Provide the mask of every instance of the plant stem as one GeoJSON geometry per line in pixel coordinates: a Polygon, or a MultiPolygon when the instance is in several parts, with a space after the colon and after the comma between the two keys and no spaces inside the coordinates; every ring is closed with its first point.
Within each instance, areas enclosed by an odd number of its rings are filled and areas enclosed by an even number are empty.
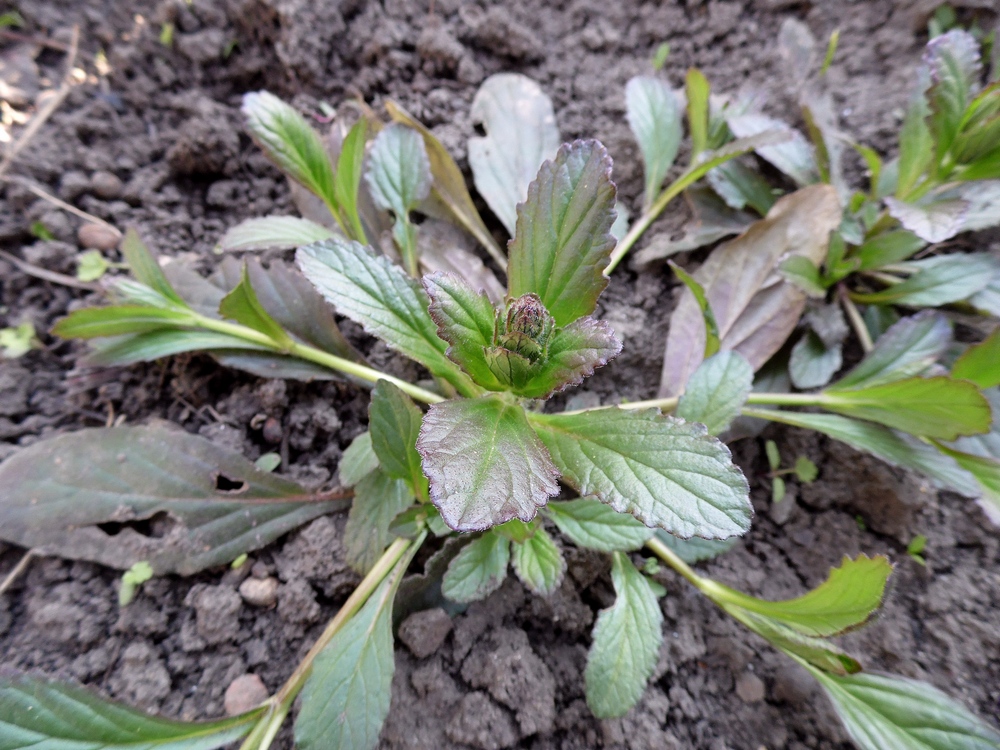
{"type": "Polygon", "coordinates": [[[859,340],[860,345],[865,353],[870,352],[874,346],[870,333],[857,307],[848,292],[846,286],[842,285],[838,287],[838,295],[847,317],[859,340]]]}
{"type": "Polygon", "coordinates": [[[343,627],[364,605],[372,594],[405,556],[412,557],[427,535],[425,531],[414,540],[398,538],[387,549],[337,613],[282,687],[269,701],[270,707],[241,745],[240,750],[267,750],[279,730],[295,699],[306,683],[311,673],[314,661],[343,627]]]}
{"type": "Polygon", "coordinates": [[[610,257],[609,263],[604,272],[604,276],[609,276],[650,225],[655,221],[671,201],[687,187],[700,177],[696,172],[688,171],[665,189],[651,206],[650,208],[644,211],[615,248],[610,257]]]}
{"type": "Polygon", "coordinates": [[[644,544],[663,561],[696,587],[700,591],[704,593],[706,580],[697,574],[693,569],[662,541],[654,535],[644,544]]]}
{"type": "Polygon", "coordinates": [[[29,549],[0,584],[0,595],[7,591],[21,573],[26,569],[29,562],[35,555],[34,550],[29,549]]]}
{"type": "Polygon", "coordinates": [[[747,398],[746,404],[789,406],[822,406],[828,403],[831,399],[824,393],[752,393],[747,398]]]}
{"type": "Polygon", "coordinates": [[[668,397],[666,398],[654,399],[618,404],[612,404],[561,412],[560,415],[573,415],[588,412],[617,408],[625,410],[635,410],[649,408],[658,408],[664,411],[671,411],[675,409],[680,397],[668,397]]]}
{"type": "Polygon", "coordinates": [[[294,356],[374,384],[381,379],[391,382],[414,399],[429,404],[438,403],[446,399],[443,397],[390,375],[308,345],[294,342],[289,346],[283,346],[264,334],[246,326],[193,313],[193,325],[247,340],[277,352],[294,356]]]}

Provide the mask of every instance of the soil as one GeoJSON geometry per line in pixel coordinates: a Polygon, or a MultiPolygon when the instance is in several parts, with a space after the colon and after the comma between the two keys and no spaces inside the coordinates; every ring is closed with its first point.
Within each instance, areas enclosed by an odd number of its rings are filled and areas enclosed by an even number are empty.
{"type": "MultiPolygon", "coordinates": [[[[294,211],[286,183],[242,133],[238,106],[243,92],[267,88],[309,111],[359,95],[375,107],[391,96],[431,127],[464,168],[470,98],[485,75],[510,69],[534,77],[552,97],[563,138],[601,138],[614,158],[620,197],[637,209],[642,185],[638,153],[624,120],[624,85],[666,40],[671,46],[665,72],[675,84],[696,64],[721,92],[756,91],[782,117],[794,110],[775,40],[786,17],[799,18],[822,40],[839,27],[841,44],[829,76],[843,130],[871,146],[890,151],[923,44],[921,4],[881,0],[813,4],[782,0],[655,2],[578,0],[481,4],[456,0],[348,0],[314,3],[307,0],[19,0],[26,34],[67,43],[73,23],[82,30],[79,63],[88,73],[13,167],[64,199],[121,227],[134,226],[159,253],[189,260],[206,272],[216,261],[211,248],[225,229],[246,217],[294,211]],[[176,28],[170,47],[158,40],[165,21],[176,28]]],[[[824,697],[802,670],[720,613],[676,576],[663,572],[666,645],[642,703],[621,720],[597,721],[585,706],[582,676],[593,618],[613,599],[606,558],[565,546],[570,574],[549,600],[530,596],[515,579],[453,619],[425,610],[403,623],[383,748],[582,748],[787,750],[850,748],[824,697]]],[[[808,455],[821,469],[815,484],[791,486],[784,502],[770,506],[761,440],[744,438],[731,447],[751,482],[757,514],[753,529],[731,552],[703,566],[708,575],[757,595],[782,599],[818,584],[843,555],[888,553],[897,564],[890,595],[878,622],[846,638],[845,646],[871,667],[929,681],[995,723],[1000,710],[1000,540],[974,504],[811,433],[771,429],[785,456],[808,455]],[[905,555],[906,543],[920,532],[929,536],[924,567],[905,555]]],[[[343,516],[322,517],[258,553],[241,569],[151,580],[128,608],[117,607],[117,572],[86,563],[37,558],[0,603],[0,662],[89,684],[113,697],[167,716],[195,719],[223,715],[226,689],[241,676],[255,674],[271,692],[277,689],[358,580],[342,561],[343,516]]],[[[349,385],[270,382],[220,368],[206,357],[179,357],[155,364],[95,373],[75,366],[82,347],[47,335],[54,320],[89,301],[86,293],[30,278],[0,259],[4,326],[31,320],[45,347],[0,365],[0,459],[55,433],[122,419],[133,424],[164,418],[256,457],[280,444],[285,460],[281,471],[313,486],[329,483],[342,451],[366,423],[367,394],[349,385]]],[[[571,396],[579,405],[655,394],[674,284],[666,272],[621,269],[602,300],[602,311],[625,341],[625,353],[571,396]]],[[[0,247],[52,271],[73,274],[79,221],[9,182],[0,201],[0,247]],[[34,241],[29,227],[40,220],[55,239],[34,241]]],[[[22,81],[28,102],[60,75],[63,53],[43,49],[22,81]]],[[[680,206],[655,225],[653,233],[671,233],[685,218],[680,206]]],[[[24,551],[0,545],[0,570],[9,570],[24,551]]],[[[24,65],[16,44],[6,41],[0,53],[24,65]]],[[[372,358],[408,372],[378,348],[372,358]]],[[[291,747],[287,729],[274,747],[291,747]]]]}

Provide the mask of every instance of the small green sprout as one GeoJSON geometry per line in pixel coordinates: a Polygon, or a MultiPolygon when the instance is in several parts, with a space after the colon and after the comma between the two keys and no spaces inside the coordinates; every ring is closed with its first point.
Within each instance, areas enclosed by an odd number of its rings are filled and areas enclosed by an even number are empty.
{"type": "Polygon", "coordinates": [[[149,562],[145,561],[139,561],[123,574],[121,581],[121,586],[119,592],[119,603],[121,607],[125,607],[132,602],[140,586],[153,577],[153,569],[149,562]]]}
{"type": "Polygon", "coordinates": [[[173,43],[175,28],[173,22],[167,22],[162,25],[159,37],[160,44],[165,47],[171,47],[173,43]]]}
{"type": "Polygon", "coordinates": [[[25,322],[17,326],[0,329],[0,348],[5,358],[10,359],[19,358],[38,345],[33,324],[29,322],[25,322]]]}
{"type": "Polygon", "coordinates": [[[786,484],[783,475],[794,474],[801,483],[811,483],[818,477],[818,469],[814,462],[805,456],[797,457],[794,467],[781,469],[781,459],[779,450],[776,443],[772,440],[767,440],[765,444],[765,450],[771,471],[769,475],[773,480],[772,489],[772,503],[778,503],[783,499],[786,493],[786,484]]]}
{"type": "Polygon", "coordinates": [[[281,458],[279,454],[272,452],[261,455],[255,462],[257,468],[265,472],[270,473],[277,469],[281,462],[281,458]]]}
{"type": "Polygon", "coordinates": [[[231,564],[231,569],[236,570],[240,569],[247,562],[248,558],[248,553],[243,553],[236,557],[231,564]]]}
{"type": "Polygon", "coordinates": [[[924,534],[919,534],[911,540],[907,547],[907,554],[917,563],[922,566],[926,566],[926,560],[923,554],[928,540],[924,534]]]}
{"type": "Polygon", "coordinates": [[[30,225],[29,230],[30,234],[40,240],[49,241],[56,239],[53,234],[43,222],[39,221],[35,221],[30,225]]]}
{"type": "Polygon", "coordinates": [[[652,65],[655,70],[660,71],[664,66],[670,53],[670,46],[668,43],[664,42],[657,47],[652,59],[652,65]]]}

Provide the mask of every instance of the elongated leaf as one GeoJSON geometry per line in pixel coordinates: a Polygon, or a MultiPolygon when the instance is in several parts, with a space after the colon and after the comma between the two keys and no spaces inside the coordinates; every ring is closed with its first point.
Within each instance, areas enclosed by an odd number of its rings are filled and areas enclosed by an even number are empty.
{"type": "Polygon", "coordinates": [[[405,557],[369,598],[361,610],[350,619],[316,658],[301,695],[301,707],[295,721],[295,745],[303,750],[372,750],[377,744],[381,727],[389,711],[394,663],[392,627],[392,604],[398,582],[409,559],[405,557]]]}
{"type": "Polygon", "coordinates": [[[703,362],[692,376],[677,406],[676,416],[689,422],[699,422],[706,425],[709,434],[717,435],[725,431],[745,403],[752,387],[754,371],[742,355],[732,351],[718,353],[703,362]]]}
{"type": "Polygon", "coordinates": [[[424,277],[423,284],[430,299],[429,312],[437,326],[438,336],[448,342],[447,356],[472,376],[476,383],[491,390],[502,390],[503,386],[486,363],[483,349],[493,345],[495,321],[495,310],[488,297],[474,289],[460,277],[452,274],[435,273],[424,277]]]}
{"type": "Polygon", "coordinates": [[[281,171],[319,197],[334,211],[339,210],[335,199],[334,172],[320,136],[295,109],[266,91],[246,93],[243,98],[242,110],[247,120],[247,128],[256,143],[281,171]]]}
{"type": "Polygon", "coordinates": [[[1000,384],[1000,327],[983,341],[968,348],[956,361],[952,368],[952,377],[972,381],[982,389],[992,388],[1000,384]]]}
{"type": "Polygon", "coordinates": [[[427,498],[426,481],[421,466],[420,457],[416,450],[416,443],[422,421],[422,413],[409,397],[396,386],[385,380],[379,380],[373,390],[369,410],[369,429],[373,449],[383,470],[390,478],[403,480],[412,492],[423,499],[427,498]]]}
{"type": "Polygon", "coordinates": [[[48,750],[145,750],[155,748],[182,748],[186,750],[212,750],[223,747],[245,735],[260,716],[262,708],[226,719],[204,722],[183,722],[152,716],[122,704],[110,701],[85,688],[40,676],[24,674],[0,667],[0,746],[5,750],[25,748],[44,748],[48,750]]]}
{"type": "Polygon", "coordinates": [[[925,98],[921,95],[914,98],[908,106],[899,137],[898,179],[895,190],[897,196],[903,197],[909,194],[920,178],[931,166],[934,159],[934,139],[926,120],[929,113],[925,98]]]}
{"type": "Polygon", "coordinates": [[[486,396],[476,399],[453,400],[433,405],[424,417],[417,448],[423,458],[423,469],[430,481],[430,496],[447,525],[457,531],[483,530],[516,518],[526,522],[535,516],[538,508],[559,491],[556,480],[559,474],[544,446],[532,430],[521,407],[507,402],[497,396],[486,396]]]}
{"type": "Polygon", "coordinates": [[[681,539],[658,528],[655,532],[656,538],[668,547],[683,560],[690,564],[715,558],[727,552],[737,544],[738,536],[723,540],[709,539],[703,539],[696,537],[688,539],[681,539]]]}
{"type": "Polygon", "coordinates": [[[682,135],[681,112],[677,98],[666,83],[659,79],[649,76],[638,76],[629,80],[625,90],[627,118],[631,129],[636,138],[643,156],[645,175],[645,202],[648,207],[657,197],[668,172],[675,160],[682,135]]]}
{"type": "Polygon", "coordinates": [[[732,605],[723,605],[725,611],[751,630],[766,639],[774,646],[827,672],[840,675],[854,674],[862,670],[861,664],[834,644],[822,638],[806,635],[778,620],[732,605]]]}
{"type": "Polygon", "coordinates": [[[156,292],[172,304],[183,308],[187,306],[168,281],[156,258],[141,240],[135,229],[131,227],[127,229],[121,245],[122,254],[132,274],[137,281],[156,292]]]}
{"type": "Polygon", "coordinates": [[[184,312],[136,305],[115,305],[117,306],[85,308],[71,312],[67,317],[60,319],[52,329],[52,333],[61,337],[86,339],[140,333],[190,325],[192,321],[190,315],[184,312]]]}
{"type": "Polygon", "coordinates": [[[929,477],[937,487],[952,490],[968,497],[978,497],[980,489],[974,478],[954,461],[926,443],[894,431],[881,425],[832,414],[813,414],[764,409],[746,410],[752,416],[821,432],[856,449],[870,454],[893,465],[910,469],[929,477]]]}
{"type": "Polygon", "coordinates": [[[719,334],[718,324],[703,286],[693,277],[672,261],[668,261],[671,268],[693,296],[701,313],[704,325],[705,346],[703,357],[709,357],[717,353],[721,345],[719,334]]]}
{"type": "Polygon", "coordinates": [[[502,269],[506,269],[506,257],[485,225],[466,187],[465,180],[459,167],[440,141],[421,123],[396,103],[390,100],[385,105],[392,119],[412,128],[421,134],[429,160],[433,180],[432,191],[448,209],[455,220],[482,244],[502,269]]]}
{"type": "Polygon", "coordinates": [[[442,581],[442,594],[452,601],[462,603],[477,601],[484,598],[500,587],[505,579],[510,559],[510,542],[506,537],[494,531],[490,531],[466,545],[450,563],[442,581]]]}
{"type": "Polygon", "coordinates": [[[756,148],[756,152],[764,159],[791,178],[800,186],[811,185],[819,180],[819,175],[814,148],[800,132],[782,121],[760,114],[750,113],[727,118],[727,124],[736,138],[749,138],[771,130],[786,133],[787,137],[783,143],[756,148]]]}
{"type": "Polygon", "coordinates": [[[344,531],[345,555],[347,562],[360,573],[365,574],[374,566],[391,540],[390,525],[395,518],[413,504],[414,496],[412,489],[401,479],[394,479],[381,469],[375,469],[357,482],[354,491],[354,497],[344,531]]]}
{"type": "MultiPolygon", "coordinates": [[[[343,140],[337,162],[337,167],[334,179],[334,195],[336,203],[342,210],[351,238],[363,242],[367,240],[359,211],[359,199],[368,129],[367,119],[360,117],[343,140]]],[[[316,237],[313,241],[317,241],[328,237],[316,237]]]]}
{"type": "Polygon", "coordinates": [[[536,594],[547,597],[557,590],[563,579],[567,566],[559,547],[542,527],[535,529],[534,534],[522,542],[513,542],[512,547],[512,561],[515,572],[524,585],[536,594]]]}
{"type": "Polygon", "coordinates": [[[878,269],[884,266],[895,264],[908,259],[927,245],[926,241],[912,232],[905,230],[896,230],[879,234],[865,242],[854,251],[854,256],[858,258],[860,263],[857,270],[867,270],[878,269]]]}
{"type": "Polygon", "coordinates": [[[476,189],[511,235],[515,234],[517,218],[516,206],[527,197],[529,185],[545,160],[554,157],[559,147],[559,135],[551,102],[535,81],[515,72],[492,75],[484,81],[474,97],[470,112],[472,123],[483,125],[487,136],[469,138],[468,155],[476,189]]]}
{"type": "Polygon", "coordinates": [[[527,387],[518,391],[519,395],[531,398],[547,398],[554,393],[579,384],[597,368],[606,364],[620,353],[622,345],[607,322],[585,317],[577,320],[564,328],[556,330],[548,345],[548,359],[541,371],[534,375],[527,387]]]}
{"type": "Polygon", "coordinates": [[[758,171],[747,166],[741,161],[734,159],[711,170],[707,175],[707,179],[712,188],[725,202],[731,209],[742,210],[748,205],[762,215],[766,215],[776,200],[772,187],[758,171]]]}
{"type": "Polygon", "coordinates": [[[690,68],[687,72],[686,77],[687,113],[692,156],[692,161],[707,148],[710,113],[709,108],[710,85],[702,72],[696,68],[690,68]]]}
{"type": "Polygon", "coordinates": [[[924,57],[924,61],[930,71],[931,85],[927,92],[927,97],[931,111],[930,124],[934,132],[938,161],[950,149],[970,101],[978,88],[981,67],[978,41],[965,29],[954,29],[933,39],[928,43],[924,57]]]}
{"type": "Polygon", "coordinates": [[[341,485],[351,488],[372,472],[379,468],[379,462],[372,445],[371,431],[365,431],[356,437],[344,452],[338,466],[338,474],[341,485]]]}
{"type": "Polygon", "coordinates": [[[421,287],[385,257],[377,257],[358,243],[334,238],[299,249],[297,259],[302,271],[326,299],[344,315],[359,324],[369,333],[382,339],[392,348],[423,364],[434,374],[443,377],[462,389],[469,390],[471,383],[445,355],[447,344],[437,336],[436,327],[428,312],[429,299],[421,287]]]}
{"type": "Polygon", "coordinates": [[[955,460],[958,465],[972,475],[979,486],[983,509],[994,522],[1000,524],[1000,461],[996,457],[977,455],[954,449],[936,442],[937,447],[946,455],[955,460]]]}
{"type": "Polygon", "coordinates": [[[846,556],[839,567],[832,569],[828,577],[820,586],[797,598],[776,602],[759,599],[714,582],[709,594],[714,601],[734,605],[779,622],[806,636],[825,637],[836,635],[864,624],[881,605],[885,587],[893,567],[883,555],[870,558],[863,554],[852,560],[846,556]]]}
{"type": "Polygon", "coordinates": [[[604,147],[598,141],[578,141],[561,147],[554,160],[545,162],[529,187],[526,201],[517,207],[517,231],[509,247],[508,288],[511,298],[536,293],[561,327],[593,312],[599,296],[608,283],[603,273],[616,242],[609,230],[614,222],[615,188],[610,179],[611,160],[604,147]]]}
{"type": "Polygon", "coordinates": [[[619,513],[600,501],[590,498],[584,498],[572,501],[548,503],[545,513],[575,545],[603,552],[630,551],[638,549],[655,533],[627,513],[619,513]]]}
{"type": "Polygon", "coordinates": [[[208,351],[216,352],[220,351],[233,352],[272,353],[271,349],[235,336],[211,331],[176,329],[163,329],[121,337],[114,337],[95,342],[90,353],[83,360],[87,365],[97,367],[122,366],[144,361],[152,361],[168,356],[185,352],[208,351]]]}
{"type": "Polygon", "coordinates": [[[951,325],[943,315],[934,311],[922,311],[914,315],[904,318],[892,326],[876,340],[874,347],[861,362],[835,383],[827,390],[838,390],[884,384],[917,376],[923,373],[943,355],[952,341],[951,325]]]}
{"type": "Polygon", "coordinates": [[[622,716],[639,700],[654,669],[663,637],[662,628],[663,617],[651,585],[623,553],[615,552],[613,556],[612,579],[617,597],[613,606],[600,612],[594,628],[585,674],[587,704],[597,718],[608,718],[622,716]]]}
{"type": "Polygon", "coordinates": [[[329,238],[334,234],[330,229],[307,219],[290,216],[270,216],[247,219],[226,231],[217,246],[217,251],[252,251],[268,249],[291,249],[329,238]]]}
{"type": "Polygon", "coordinates": [[[1000,734],[943,693],[927,684],[902,678],[865,673],[840,677],[810,667],[811,672],[823,687],[850,736],[862,750],[994,750],[1000,746],[1000,734]]]}
{"type": "MultiPolygon", "coordinates": [[[[841,210],[835,189],[826,184],[804,188],[779,200],[765,219],[756,223],[741,236],[717,247],[693,276],[703,287],[718,324],[722,350],[739,350],[756,370],[782,346],[797,324],[805,305],[805,294],[795,286],[783,281],[774,282],[774,272],[781,259],[789,253],[804,256],[818,265],[824,261],[830,233],[841,223],[841,210]]],[[[672,317],[667,341],[660,391],[661,396],[678,395],[704,357],[706,339],[701,312],[693,293],[684,292],[672,317]]]]}
{"type": "Polygon", "coordinates": [[[224,297],[220,304],[219,311],[222,316],[232,319],[243,325],[262,333],[286,350],[293,342],[289,336],[284,330],[266,311],[261,304],[251,284],[246,266],[244,266],[239,284],[228,294],[224,297]]]}
{"type": "Polygon", "coordinates": [[[969,435],[988,432],[991,420],[991,411],[989,403],[973,383],[942,377],[914,378],[858,388],[827,391],[822,398],[823,408],[849,416],[870,420],[915,435],[953,441],[959,435],[969,435]]]}
{"type": "Polygon", "coordinates": [[[733,464],[728,449],[716,439],[707,436],[703,426],[664,416],[656,409],[630,411],[613,408],[566,415],[532,415],[532,421],[567,483],[583,495],[593,495],[617,511],[630,513],[649,527],[658,527],[682,537],[724,538],[744,533],[749,527],[751,514],[746,479],[733,464]]]}
{"type": "Polygon", "coordinates": [[[828,347],[814,331],[808,330],[792,349],[789,360],[789,375],[796,388],[805,389],[821,387],[827,384],[843,363],[841,343],[828,347]]]}
{"type": "Polygon", "coordinates": [[[405,219],[410,211],[429,195],[432,179],[429,160],[422,137],[414,130],[397,122],[383,128],[375,139],[369,157],[369,163],[365,179],[374,200],[381,209],[391,211],[399,219],[405,219]]]}
{"type": "Polygon", "coordinates": [[[969,202],[959,197],[938,197],[932,194],[917,203],[905,202],[888,196],[885,201],[889,214],[900,222],[903,227],[929,243],[939,243],[951,238],[962,231],[969,208],[969,202]]]}
{"type": "Polygon", "coordinates": [[[906,280],[875,293],[855,295],[857,300],[865,303],[884,304],[888,303],[915,307],[943,305],[965,299],[986,287],[998,267],[997,261],[988,253],[942,255],[908,263],[916,272],[906,280]]]}
{"type": "Polygon", "coordinates": [[[22,450],[0,464],[0,482],[5,488],[0,505],[0,539],[44,554],[91,561],[126,570],[138,561],[148,561],[157,575],[173,572],[188,575],[210,566],[229,563],[240,554],[257,549],[311,519],[345,506],[345,501],[325,501],[292,482],[259,469],[238,454],[198,436],[159,427],[126,427],[107,429],[87,429],[44,440],[22,450]],[[162,514],[167,522],[161,536],[146,536],[126,525],[113,537],[98,524],[140,522],[162,514]]]}

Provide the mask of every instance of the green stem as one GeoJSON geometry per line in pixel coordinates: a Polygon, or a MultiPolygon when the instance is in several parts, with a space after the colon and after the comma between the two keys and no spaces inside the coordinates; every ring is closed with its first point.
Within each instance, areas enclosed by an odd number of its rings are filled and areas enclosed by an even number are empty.
{"type": "Polygon", "coordinates": [[[838,289],[838,295],[848,319],[858,338],[860,344],[864,352],[867,353],[873,349],[874,344],[867,326],[862,317],[860,312],[848,292],[846,286],[841,285],[838,289]]]}
{"type": "MultiPolygon", "coordinates": [[[[310,676],[314,661],[343,627],[364,605],[372,594],[406,555],[410,560],[426,537],[426,529],[414,540],[399,538],[394,541],[350,596],[282,687],[269,701],[269,709],[246,738],[239,750],[267,750],[280,728],[294,701],[310,676]]],[[[402,565],[398,576],[406,569],[402,565]]]]}
{"type": "Polygon", "coordinates": [[[640,401],[590,407],[574,410],[561,412],[560,415],[574,415],[582,413],[617,408],[624,410],[636,410],[648,408],[658,408],[664,411],[671,411],[675,409],[679,401],[679,397],[667,397],[669,398],[652,399],[640,401]]]}
{"type": "Polygon", "coordinates": [[[664,562],[691,583],[700,591],[707,594],[706,585],[710,580],[700,576],[668,546],[655,536],[646,541],[646,546],[664,562]]]}
{"type": "Polygon", "coordinates": [[[289,346],[282,346],[266,335],[246,326],[193,313],[193,325],[226,334],[258,344],[279,353],[288,354],[320,365],[374,384],[380,379],[389,381],[416,400],[429,404],[445,401],[444,397],[421,388],[398,378],[308,345],[294,342],[289,346]]]}
{"type": "Polygon", "coordinates": [[[696,171],[690,170],[664,190],[648,210],[641,215],[618,244],[610,256],[609,263],[604,272],[604,276],[609,276],[629,251],[648,228],[659,216],[674,198],[701,176],[696,171]]]}
{"type": "Polygon", "coordinates": [[[824,393],[752,393],[748,397],[746,403],[749,404],[787,406],[825,406],[831,399],[824,393]]]}

